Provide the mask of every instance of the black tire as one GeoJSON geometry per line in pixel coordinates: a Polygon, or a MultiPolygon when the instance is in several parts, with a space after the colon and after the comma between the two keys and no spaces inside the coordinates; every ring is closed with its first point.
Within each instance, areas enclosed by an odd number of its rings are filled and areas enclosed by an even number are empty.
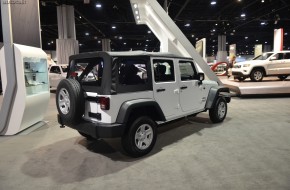
{"type": "Polygon", "coordinates": [[[63,123],[68,126],[78,124],[82,118],[82,116],[84,113],[84,96],[83,91],[80,84],[77,80],[71,79],[65,79],[61,80],[57,88],[56,93],[56,103],[58,112],[61,118],[63,123]]]}
{"type": "Polygon", "coordinates": [[[251,80],[255,82],[259,82],[262,81],[262,80],[264,76],[264,71],[263,70],[258,68],[259,69],[255,69],[251,72],[250,76],[251,80]]]}
{"type": "Polygon", "coordinates": [[[237,77],[238,81],[242,82],[243,81],[247,78],[243,77],[238,77],[238,79],[237,77]]]}
{"type": "Polygon", "coordinates": [[[82,132],[78,131],[80,135],[84,137],[88,140],[91,141],[95,140],[95,138],[82,132]]]}
{"type": "Polygon", "coordinates": [[[129,127],[127,131],[122,138],[122,144],[123,148],[128,155],[132,157],[140,157],[145,155],[149,153],[153,148],[156,142],[157,134],[157,129],[156,131],[157,124],[150,118],[146,116],[141,116],[134,120],[133,121],[129,127]],[[144,142],[147,137],[148,142],[147,144],[144,142]],[[145,134],[143,133],[142,129],[145,129],[145,134]]]}
{"type": "Polygon", "coordinates": [[[213,123],[218,123],[222,122],[225,118],[227,114],[227,104],[226,100],[222,97],[219,97],[216,101],[213,107],[209,110],[209,114],[210,118],[213,123]]]}
{"type": "Polygon", "coordinates": [[[283,81],[284,80],[289,76],[287,75],[281,75],[277,77],[279,78],[279,79],[283,81]]]}

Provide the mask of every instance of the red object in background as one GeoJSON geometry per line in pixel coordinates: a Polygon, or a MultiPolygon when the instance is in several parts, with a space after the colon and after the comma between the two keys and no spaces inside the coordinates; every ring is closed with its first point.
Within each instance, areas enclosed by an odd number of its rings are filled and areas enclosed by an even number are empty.
{"type": "Polygon", "coordinates": [[[217,76],[225,76],[228,74],[226,72],[227,62],[219,62],[217,63],[212,66],[211,65],[211,70],[215,72],[217,76]],[[221,64],[225,64],[226,66],[224,71],[219,73],[220,72],[216,72],[216,70],[219,64],[220,66],[221,64]]]}

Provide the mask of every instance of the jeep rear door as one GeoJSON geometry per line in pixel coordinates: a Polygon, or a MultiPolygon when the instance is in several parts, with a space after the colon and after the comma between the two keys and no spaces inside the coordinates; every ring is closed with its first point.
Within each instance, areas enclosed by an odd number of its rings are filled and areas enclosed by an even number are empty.
{"type": "Polygon", "coordinates": [[[153,63],[152,69],[153,77],[153,84],[154,98],[161,108],[167,120],[177,115],[179,111],[180,113],[179,98],[179,91],[178,84],[176,80],[175,70],[174,65],[174,59],[164,58],[151,58],[151,62],[153,63]]]}
{"type": "Polygon", "coordinates": [[[195,112],[203,110],[205,106],[206,100],[205,93],[202,92],[204,92],[204,88],[202,84],[199,84],[199,82],[196,78],[198,77],[196,77],[198,73],[194,63],[192,61],[188,60],[180,60],[178,64],[179,64],[179,69],[180,75],[179,79],[176,79],[179,81],[180,97],[180,102],[181,108],[183,112],[190,112],[194,111],[195,112]]]}

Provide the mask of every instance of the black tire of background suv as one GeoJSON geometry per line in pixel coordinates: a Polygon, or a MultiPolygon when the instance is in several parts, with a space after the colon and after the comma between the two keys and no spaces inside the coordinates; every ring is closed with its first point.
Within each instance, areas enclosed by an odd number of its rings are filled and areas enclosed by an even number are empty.
{"type": "Polygon", "coordinates": [[[223,121],[226,117],[227,113],[227,104],[226,100],[222,97],[219,97],[216,101],[212,108],[210,109],[209,110],[209,114],[210,118],[213,123],[219,123],[223,121]],[[219,104],[223,103],[222,102],[225,104],[226,112],[225,110],[225,114],[221,119],[218,114],[219,104]]]}
{"type": "Polygon", "coordinates": [[[255,82],[259,82],[262,81],[262,80],[264,76],[265,75],[263,70],[262,69],[256,68],[257,69],[253,69],[250,75],[250,79],[255,82]],[[262,74],[262,76],[260,80],[256,80],[254,76],[254,74],[256,71],[260,71],[262,74]]]}
{"type": "Polygon", "coordinates": [[[56,93],[56,103],[58,112],[64,124],[69,126],[70,125],[74,125],[79,123],[82,118],[82,116],[84,113],[84,96],[83,91],[80,84],[77,80],[73,79],[64,79],[62,80],[61,80],[57,88],[56,93]],[[58,100],[61,89],[65,89],[68,92],[70,101],[70,109],[68,113],[67,114],[63,114],[60,109],[58,100]]]}
{"type": "Polygon", "coordinates": [[[146,116],[140,116],[142,117],[138,117],[128,126],[129,128],[128,129],[122,138],[122,146],[125,151],[129,156],[134,157],[140,157],[145,155],[149,153],[153,148],[156,142],[157,136],[157,124],[150,118],[146,116]],[[143,124],[149,124],[151,127],[153,131],[153,139],[149,147],[144,150],[141,150],[136,146],[135,141],[135,135],[138,128],[138,127],[142,125],[143,124]]]}
{"type": "Polygon", "coordinates": [[[283,81],[284,80],[289,76],[287,75],[281,75],[277,77],[279,78],[279,79],[283,81]]]}

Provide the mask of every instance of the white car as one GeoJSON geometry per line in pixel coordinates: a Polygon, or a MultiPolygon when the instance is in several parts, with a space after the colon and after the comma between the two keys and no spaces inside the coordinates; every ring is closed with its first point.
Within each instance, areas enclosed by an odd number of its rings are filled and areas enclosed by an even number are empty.
{"type": "Polygon", "coordinates": [[[71,60],[67,78],[62,80],[57,87],[56,96],[56,101],[58,112],[58,121],[63,128],[65,125],[77,130],[82,135],[89,139],[96,138],[106,138],[121,137],[124,150],[131,156],[136,157],[142,156],[150,152],[156,142],[157,134],[156,129],[159,124],[188,116],[209,110],[209,116],[213,123],[217,123],[221,122],[225,119],[227,112],[227,103],[229,103],[231,98],[227,87],[219,86],[216,81],[204,80],[204,74],[198,72],[197,63],[191,58],[186,58],[171,54],[159,53],[135,52],[92,52],[70,56],[71,60]],[[76,77],[74,68],[78,63],[88,63],[85,70],[77,77],[76,77]],[[93,80],[86,80],[84,76],[93,71],[97,77],[93,80]]]}
{"type": "Polygon", "coordinates": [[[62,65],[58,64],[60,65],[54,65],[50,66],[48,70],[49,76],[50,87],[55,88],[56,88],[59,83],[62,79],[66,78],[68,67],[68,65],[62,65]]]}
{"type": "Polygon", "coordinates": [[[290,74],[290,51],[282,51],[278,52],[268,52],[258,56],[253,59],[252,60],[238,63],[235,64],[232,69],[232,74],[234,78],[239,80],[240,81],[244,80],[249,77],[253,81],[257,82],[258,81],[262,81],[263,77],[270,76],[278,76],[279,79],[283,80],[287,78],[290,74]]]}
{"type": "MultiPolygon", "coordinates": [[[[48,70],[49,76],[50,87],[53,88],[57,88],[58,85],[61,80],[66,78],[67,77],[68,65],[66,64],[57,64],[59,65],[54,65],[50,66],[48,70]]],[[[79,76],[86,67],[86,65],[81,63],[76,66],[76,72],[79,76]]],[[[85,80],[91,80],[95,77],[93,73],[91,71],[85,78],[85,80]]]]}

